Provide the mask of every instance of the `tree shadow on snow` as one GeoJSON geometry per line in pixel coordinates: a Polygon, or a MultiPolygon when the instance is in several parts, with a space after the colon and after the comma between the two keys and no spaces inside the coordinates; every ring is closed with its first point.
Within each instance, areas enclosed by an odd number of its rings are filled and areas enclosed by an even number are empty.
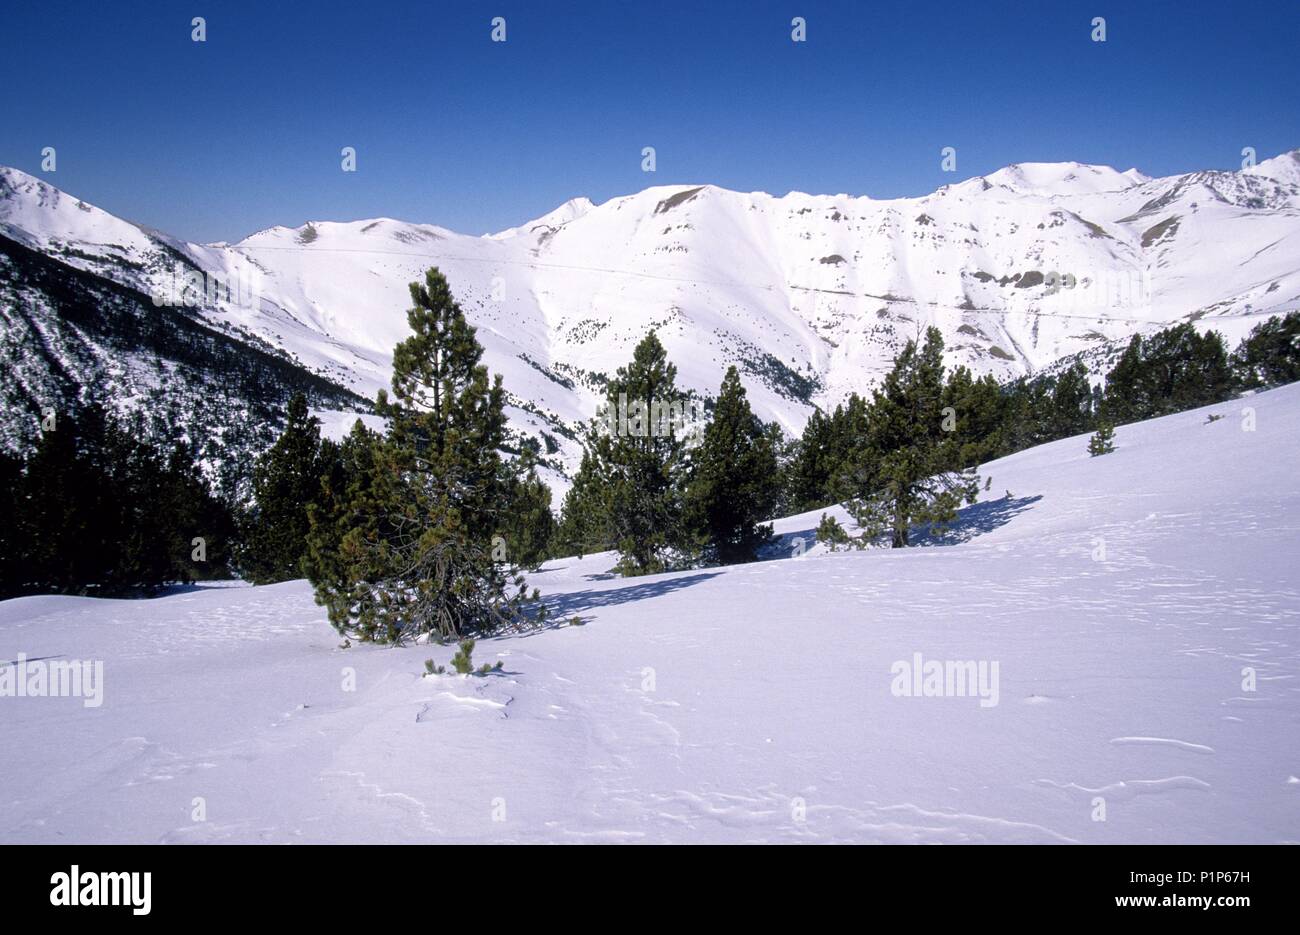
{"type": "Polygon", "coordinates": [[[919,546],[937,546],[961,544],[1005,525],[1042,499],[1042,494],[1016,498],[1007,497],[979,502],[961,509],[955,522],[937,530],[927,526],[918,527],[913,533],[912,544],[919,546]]]}
{"type": "MultiPolygon", "coordinates": [[[[1042,494],[1018,498],[1004,498],[979,502],[959,510],[956,520],[945,528],[939,529],[924,525],[913,528],[910,538],[911,546],[946,546],[964,543],[1004,525],[1042,499],[1042,494]]],[[[759,561],[786,559],[793,557],[802,539],[802,552],[810,549],[816,542],[816,527],[779,534],[758,550],[759,561]]],[[[884,548],[888,546],[888,536],[882,536],[877,544],[884,548]]]]}
{"type": "Polygon", "coordinates": [[[702,572],[678,577],[636,582],[623,587],[600,590],[593,589],[563,594],[543,595],[542,602],[547,608],[548,621],[558,625],[566,624],[571,618],[592,610],[655,598],[687,588],[717,576],[721,572],[702,572]]]}

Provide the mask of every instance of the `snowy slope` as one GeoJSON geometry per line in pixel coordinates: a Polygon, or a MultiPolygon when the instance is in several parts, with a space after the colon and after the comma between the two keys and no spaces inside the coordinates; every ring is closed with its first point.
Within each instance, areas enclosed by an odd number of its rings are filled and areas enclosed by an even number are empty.
{"type": "Polygon", "coordinates": [[[306,366],[369,396],[388,381],[393,345],[406,335],[407,285],[432,264],[443,268],[480,334],[489,364],[513,395],[512,425],[558,449],[557,463],[575,465],[574,426],[593,414],[603,379],[624,363],[648,328],[658,328],[687,388],[713,395],[728,364],[739,364],[756,411],[797,433],[814,405],[833,406],[851,391],[865,391],[886,371],[903,342],[935,324],[945,333],[949,362],[1006,378],[1045,368],[1066,355],[1108,346],[1139,330],[1187,320],[1223,331],[1232,344],[1265,316],[1300,306],[1300,150],[1237,172],[1211,171],[1154,179],[1137,172],[1073,163],[1016,165],[915,198],[885,200],[838,195],[740,193],[711,186],[659,186],[597,205],[578,197],[533,222],[483,238],[386,218],[271,228],[231,245],[184,244],[104,213],[14,169],[0,169],[0,234],[146,291],[164,288],[178,265],[249,286],[249,301],[221,301],[200,310],[216,325],[282,346],[306,366]]]}
{"type": "MultiPolygon", "coordinates": [[[[0,658],[100,659],[104,664],[103,705],[89,709],[77,698],[0,698],[0,841],[194,842],[435,841],[1300,842],[1300,582],[1300,485],[1300,383],[1259,396],[1117,429],[1117,452],[1092,460],[1080,436],[990,463],[991,497],[967,510],[950,546],[828,554],[630,580],[608,577],[609,556],[554,562],[534,577],[561,620],[581,615],[586,625],[481,642],[476,659],[504,661],[504,675],[421,679],[423,659],[449,660],[443,647],[341,649],[303,581],[265,587],[203,587],[142,603],[39,596],[0,603],[0,658]],[[921,657],[998,663],[997,705],[972,697],[896,697],[891,667],[921,657]],[[1257,691],[1243,691],[1243,667],[1257,671],[1257,691]],[[1255,431],[1243,431],[1243,408],[1254,409],[1255,431]],[[191,820],[201,798],[207,820],[191,820]]],[[[786,544],[816,524],[813,515],[781,522],[786,544]]]]}

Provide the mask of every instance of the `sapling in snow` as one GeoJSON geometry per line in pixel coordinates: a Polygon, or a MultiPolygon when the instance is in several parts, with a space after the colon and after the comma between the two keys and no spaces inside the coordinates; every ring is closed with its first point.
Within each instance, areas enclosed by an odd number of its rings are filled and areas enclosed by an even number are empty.
{"type": "Polygon", "coordinates": [[[1095,457],[1113,452],[1115,448],[1113,443],[1114,431],[1110,423],[1102,422],[1089,441],[1088,450],[1091,456],[1095,457]]]}
{"type": "Polygon", "coordinates": [[[475,670],[472,659],[472,653],[476,642],[472,639],[466,639],[459,643],[458,651],[451,660],[452,667],[460,675],[486,675],[493,671],[501,671],[503,665],[500,660],[493,665],[484,663],[475,670]]]}
{"type": "Polygon", "coordinates": [[[851,539],[840,523],[833,516],[823,513],[816,531],[816,540],[826,543],[831,551],[837,551],[839,546],[848,544],[851,539]]]}

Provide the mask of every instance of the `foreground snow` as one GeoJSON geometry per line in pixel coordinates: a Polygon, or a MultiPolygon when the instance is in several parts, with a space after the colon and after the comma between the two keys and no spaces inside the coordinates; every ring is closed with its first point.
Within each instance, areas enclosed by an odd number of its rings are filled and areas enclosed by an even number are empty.
{"type": "MultiPolygon", "coordinates": [[[[0,840],[7,842],[438,841],[1276,842],[1300,840],[1300,697],[1297,693],[1300,542],[1300,384],[1246,400],[1119,429],[1115,454],[1090,460],[1082,438],[1053,443],[988,465],[991,489],[943,544],[908,551],[825,554],[818,545],[801,558],[629,580],[608,577],[609,556],[555,562],[535,577],[561,621],[580,615],[586,625],[480,642],[475,661],[504,661],[504,675],[421,678],[424,658],[446,663],[452,651],[439,647],[341,649],[304,581],[266,587],[204,587],[141,603],[42,596],[0,603],[0,660],[45,657],[104,661],[104,704],[88,708],[80,698],[0,698],[0,840]],[[919,653],[924,659],[997,662],[997,705],[972,697],[897,697],[891,667],[919,653]],[[1257,430],[1242,431],[1242,407],[1254,407],[1257,430]],[[1245,667],[1256,671],[1257,691],[1242,690],[1245,667]]],[[[817,513],[780,522],[783,550],[812,533],[817,513]]]]}

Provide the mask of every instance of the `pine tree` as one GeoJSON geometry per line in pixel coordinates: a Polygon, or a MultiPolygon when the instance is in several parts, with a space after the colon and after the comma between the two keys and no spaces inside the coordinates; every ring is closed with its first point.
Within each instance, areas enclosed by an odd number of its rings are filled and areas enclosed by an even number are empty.
{"type": "Polygon", "coordinates": [[[561,517],[555,532],[553,549],[557,555],[585,555],[613,549],[617,543],[610,518],[608,490],[597,473],[596,461],[591,451],[584,450],[579,470],[574,476],[572,485],[562,502],[561,517]]]}
{"type": "Polygon", "coordinates": [[[302,562],[307,552],[308,509],[321,496],[321,472],[319,420],[309,414],[306,397],[299,392],[290,400],[285,428],[273,446],[258,458],[253,471],[252,492],[255,504],[245,519],[240,564],[246,578],[257,585],[297,578],[304,574],[302,562]]]}
{"type": "Polygon", "coordinates": [[[1145,337],[1135,335],[1107,377],[1101,413],[1112,425],[1131,422],[1223,401],[1236,392],[1236,380],[1221,337],[1217,332],[1200,333],[1190,324],[1181,324],[1145,337]]]}
{"type": "Polygon", "coordinates": [[[797,513],[829,505],[851,496],[854,489],[853,473],[858,449],[866,432],[868,402],[854,392],[828,415],[817,409],[805,425],[804,431],[795,443],[783,477],[783,506],[788,512],[797,513]]]}
{"type": "MultiPolygon", "coordinates": [[[[441,272],[430,268],[423,283],[411,284],[412,307],[407,314],[412,335],[397,345],[393,357],[392,398],[381,390],[376,407],[388,424],[386,436],[372,448],[373,465],[364,489],[346,509],[337,566],[311,559],[308,564],[318,576],[317,600],[327,607],[332,624],[345,636],[395,644],[427,634],[443,640],[519,623],[528,599],[522,578],[494,560],[492,538],[503,523],[501,513],[516,466],[505,462],[500,453],[505,441],[504,390],[499,376],[490,384],[480,345],[441,272]]],[[[330,535],[322,518],[322,540],[330,535]]]]}
{"type": "Polygon", "coordinates": [[[1004,394],[991,374],[975,380],[968,369],[962,365],[951,372],[944,387],[943,396],[944,418],[952,420],[951,443],[955,449],[956,464],[960,467],[972,467],[996,457],[1003,442],[1002,431],[1004,420],[1004,394]]]}
{"type": "Polygon", "coordinates": [[[124,594],[130,583],[122,568],[129,548],[130,512],[136,505],[122,478],[124,441],[101,405],[93,402],[77,414],[59,414],[50,430],[44,431],[26,465],[19,493],[19,513],[14,522],[28,551],[23,560],[27,591],[81,594],[91,593],[124,594]]]}
{"type": "Polygon", "coordinates": [[[159,515],[165,518],[164,540],[170,561],[170,578],[182,582],[231,578],[232,546],[238,535],[234,512],[228,504],[213,494],[201,471],[193,444],[175,438],[165,460],[155,500],[159,515]]]}
{"type": "Polygon", "coordinates": [[[178,442],[166,458],[151,446],[138,420],[127,429],[99,403],[90,403],[77,414],[62,415],[41,438],[14,485],[10,534],[19,551],[8,589],[15,593],[52,592],[121,597],[154,593],[170,582],[194,580],[200,573],[193,560],[192,538],[197,535],[213,536],[213,568],[202,568],[204,578],[225,574],[222,549],[233,529],[228,509],[213,497],[188,450],[178,442]]]}
{"type": "Polygon", "coordinates": [[[834,470],[831,464],[831,420],[822,410],[816,409],[805,424],[803,432],[794,445],[785,473],[785,502],[789,513],[798,513],[828,505],[833,499],[826,494],[834,470]]]}
{"type": "MultiPolygon", "coordinates": [[[[115,562],[104,588],[119,594],[152,593],[168,582],[188,580],[180,563],[178,518],[167,510],[172,504],[168,495],[172,479],[169,463],[149,445],[140,441],[143,435],[139,431],[125,432],[114,422],[107,424],[102,454],[111,485],[121,502],[118,527],[120,534],[115,554],[115,562]]],[[[179,460],[175,470],[181,470],[179,460]]]]}
{"type": "Polygon", "coordinates": [[[597,528],[606,527],[621,555],[619,570],[628,577],[667,570],[675,556],[690,552],[694,545],[683,518],[683,486],[689,470],[688,430],[684,423],[685,399],[675,386],[676,368],[668,361],[665,349],[652,330],[635,349],[632,362],[609,380],[605,405],[589,427],[585,443],[599,491],[588,499],[588,508],[601,510],[601,515],[592,521],[597,528]]]}
{"type": "Polygon", "coordinates": [[[931,326],[921,349],[909,340],[871,401],[868,439],[858,455],[858,494],[847,507],[863,532],[859,545],[882,534],[888,534],[893,548],[908,546],[911,526],[924,523],[936,528],[952,521],[961,502],[973,503],[978,493],[978,477],[971,471],[959,471],[959,451],[950,434],[944,431],[942,336],[938,329],[931,326]]]}
{"type": "Polygon", "coordinates": [[[1053,386],[1050,414],[1046,440],[1070,437],[1086,432],[1092,420],[1092,407],[1093,395],[1087,369],[1082,363],[1077,362],[1056,377],[1053,386]]]}
{"type": "Polygon", "coordinates": [[[726,372],[711,420],[704,432],[702,444],[693,454],[693,475],[688,491],[688,510],[692,525],[704,532],[710,550],[717,561],[726,564],[752,561],[756,556],[756,550],[772,536],[772,527],[761,523],[770,517],[778,496],[777,460],[772,437],[750,408],[737,369],[733,366],[726,372]]]}
{"type": "Polygon", "coordinates": [[[511,563],[525,569],[534,570],[550,556],[550,550],[556,534],[556,521],[551,509],[552,495],[549,486],[537,476],[529,459],[519,466],[528,473],[509,479],[507,505],[499,532],[506,555],[511,563]]]}
{"type": "Polygon", "coordinates": [[[1215,331],[1208,331],[1199,335],[1192,326],[1186,325],[1191,347],[1190,366],[1183,370],[1173,392],[1173,400],[1179,411],[1217,403],[1231,398],[1239,390],[1222,335],[1215,331]]]}
{"type": "Polygon", "coordinates": [[[1249,388],[1258,388],[1276,386],[1300,380],[1300,312],[1291,312],[1282,317],[1274,316],[1253,328],[1249,335],[1242,340],[1232,357],[1232,366],[1240,384],[1249,388]]]}
{"type": "Polygon", "coordinates": [[[1043,443],[1050,437],[1051,425],[1051,415],[1053,408],[1052,389],[1046,380],[1021,377],[1002,388],[1002,417],[996,456],[1002,456],[1043,443]]]}
{"type": "Polygon", "coordinates": [[[830,551],[838,551],[840,546],[852,544],[851,537],[835,517],[828,514],[823,513],[815,533],[815,538],[817,542],[825,543],[830,551]]]}
{"type": "Polygon", "coordinates": [[[317,501],[308,506],[309,528],[304,570],[319,599],[322,594],[343,595],[350,590],[351,570],[342,553],[342,540],[352,529],[360,529],[361,540],[372,540],[378,537],[378,511],[372,495],[376,482],[375,455],[381,439],[358,418],[341,445],[326,439],[321,444],[321,494],[317,501]]]}
{"type": "Polygon", "coordinates": [[[1124,351],[1107,375],[1102,407],[1102,415],[1105,421],[1111,424],[1121,424],[1140,420],[1150,414],[1155,405],[1149,397],[1148,381],[1145,372],[1142,337],[1135,334],[1131,338],[1124,351]]]}
{"type": "Polygon", "coordinates": [[[1115,448],[1113,443],[1114,435],[1113,427],[1107,422],[1103,422],[1098,425],[1097,429],[1090,439],[1088,446],[1088,450],[1091,456],[1095,457],[1113,452],[1115,448]]]}
{"type": "Polygon", "coordinates": [[[837,406],[830,416],[830,427],[824,466],[828,473],[822,490],[821,505],[839,502],[853,495],[856,490],[853,475],[859,450],[868,432],[869,404],[867,400],[853,392],[844,403],[837,406]]]}

